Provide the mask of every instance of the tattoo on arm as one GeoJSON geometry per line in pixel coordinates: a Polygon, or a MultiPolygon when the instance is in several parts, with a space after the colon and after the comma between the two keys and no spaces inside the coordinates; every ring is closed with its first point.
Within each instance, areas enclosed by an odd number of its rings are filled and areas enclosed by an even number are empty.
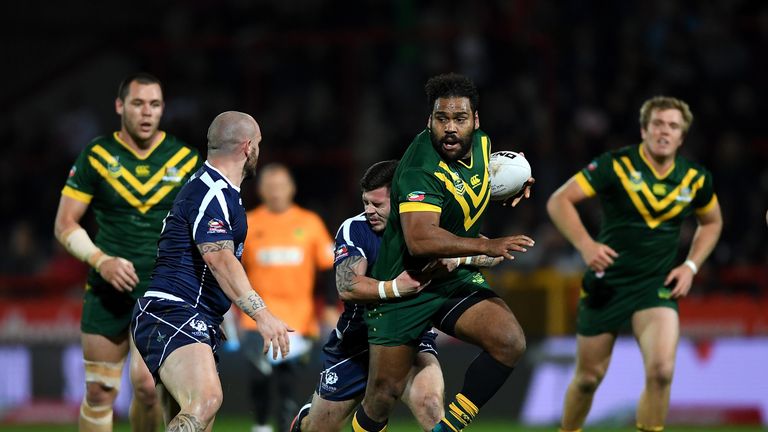
{"type": "Polygon", "coordinates": [[[367,262],[363,256],[351,256],[340,263],[335,269],[337,291],[341,294],[345,292],[350,292],[354,291],[356,283],[354,278],[360,274],[359,264],[362,262],[367,262]]]}
{"type": "Polygon", "coordinates": [[[484,255],[476,255],[478,256],[473,256],[471,261],[474,266],[481,267],[491,267],[497,264],[498,260],[495,258],[484,255]]]}
{"type": "Polygon", "coordinates": [[[197,245],[199,251],[201,255],[205,255],[206,253],[219,251],[223,250],[228,249],[234,252],[234,242],[231,240],[222,240],[224,241],[202,243],[197,245]]]}
{"type": "Polygon", "coordinates": [[[239,298],[235,302],[236,304],[244,313],[253,318],[255,313],[266,307],[266,306],[262,298],[255,292],[252,292],[239,298]]]}
{"type": "Polygon", "coordinates": [[[168,432],[202,432],[205,430],[205,426],[194,416],[190,414],[186,414],[180,413],[168,424],[168,432]]]}

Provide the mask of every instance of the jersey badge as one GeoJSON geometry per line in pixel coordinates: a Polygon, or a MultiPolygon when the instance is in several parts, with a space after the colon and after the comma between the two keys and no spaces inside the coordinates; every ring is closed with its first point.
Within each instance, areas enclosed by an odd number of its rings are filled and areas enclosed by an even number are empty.
{"type": "Polygon", "coordinates": [[[71,178],[76,174],[77,167],[76,166],[72,166],[69,172],[69,173],[68,177],[71,178]]]}
{"type": "Polygon", "coordinates": [[[347,245],[343,244],[337,247],[334,252],[335,260],[336,261],[349,255],[347,245]]]}
{"type": "Polygon", "coordinates": [[[293,237],[297,240],[303,240],[305,237],[305,232],[303,228],[296,228],[293,232],[293,237]]]}
{"type": "Polygon", "coordinates": [[[107,169],[110,176],[114,178],[117,178],[121,176],[121,169],[122,167],[119,162],[119,156],[116,156],[113,162],[108,163],[107,169]]]}
{"type": "Polygon", "coordinates": [[[682,187],[677,197],[676,196],[676,201],[688,203],[692,201],[693,197],[692,196],[691,189],[688,187],[682,187]]]}
{"type": "Polygon", "coordinates": [[[461,178],[455,177],[453,179],[454,190],[455,189],[457,195],[462,196],[464,195],[465,191],[465,184],[464,182],[461,178]]]}
{"type": "Polygon", "coordinates": [[[589,171],[594,171],[596,168],[597,170],[598,165],[597,161],[593,161],[588,164],[587,169],[589,171]]]}
{"type": "Polygon", "coordinates": [[[166,168],[165,174],[162,178],[163,182],[170,183],[176,184],[182,181],[183,177],[179,175],[179,171],[177,167],[170,166],[166,168]]]}
{"type": "Polygon", "coordinates": [[[656,195],[662,196],[666,195],[666,185],[662,183],[655,183],[652,188],[653,193],[656,195]]]}
{"type": "Polygon", "coordinates": [[[208,229],[207,234],[223,234],[227,232],[224,223],[220,220],[215,218],[208,221],[208,229]]]}
{"type": "Polygon", "coordinates": [[[641,190],[643,182],[642,175],[642,173],[638,171],[632,171],[630,174],[630,189],[635,192],[637,192],[641,190]]]}
{"type": "Polygon", "coordinates": [[[420,202],[424,200],[425,196],[425,192],[421,191],[416,191],[409,193],[407,196],[407,200],[413,202],[420,202]]]}
{"type": "Polygon", "coordinates": [[[135,169],[136,176],[141,177],[146,177],[150,175],[150,166],[148,165],[137,165],[135,169]]]}

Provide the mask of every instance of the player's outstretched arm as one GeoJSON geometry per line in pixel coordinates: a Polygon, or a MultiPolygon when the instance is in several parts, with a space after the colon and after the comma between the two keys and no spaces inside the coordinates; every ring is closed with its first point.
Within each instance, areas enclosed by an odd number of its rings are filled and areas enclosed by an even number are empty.
{"type": "Polygon", "coordinates": [[[697,216],[698,225],[693,238],[686,261],[682,264],[671,270],[666,279],[665,285],[670,285],[673,281],[675,282],[671,292],[672,298],[679,298],[687,295],[692,285],[693,278],[702,264],[712,252],[721,234],[723,222],[720,207],[717,202],[710,210],[697,216]]]}
{"type": "MultiPolygon", "coordinates": [[[[208,266],[227,297],[231,300],[246,314],[257,322],[259,331],[264,339],[263,353],[267,353],[271,345],[278,346],[284,359],[290,350],[288,332],[293,330],[269,312],[262,298],[251,288],[250,283],[241,264],[234,255],[234,244],[232,240],[225,240],[217,242],[203,243],[196,245],[203,259],[208,266]]],[[[277,349],[273,349],[273,356],[276,360],[278,353],[277,349]]]]}
{"type": "Polygon", "coordinates": [[[123,292],[130,291],[138,284],[139,280],[132,263],[124,258],[110,256],[106,254],[92,242],[88,234],[79,223],[88,208],[88,204],[62,194],[57,212],[54,225],[54,234],[57,239],[71,255],[88,264],[101,274],[103,278],[119,291],[123,292]]]}
{"type": "Polygon", "coordinates": [[[462,257],[478,255],[486,255],[492,257],[502,257],[512,260],[511,251],[526,252],[526,247],[533,246],[534,242],[530,237],[524,235],[508,236],[494,239],[482,238],[470,238],[457,236],[439,226],[440,213],[435,212],[422,211],[401,213],[401,223],[406,244],[411,255],[422,257],[439,258],[462,257]]]}
{"type": "Polygon", "coordinates": [[[557,228],[566,238],[581,254],[586,264],[593,270],[597,272],[602,272],[613,263],[618,254],[609,246],[596,242],[590,235],[583,224],[576,208],[576,204],[586,199],[587,195],[575,180],[571,178],[550,197],[547,203],[547,210],[550,217],[557,228]]]}
{"type": "Polygon", "coordinates": [[[389,299],[408,296],[416,294],[426,285],[413,278],[406,270],[391,281],[381,281],[365,276],[367,269],[367,260],[361,256],[353,255],[340,262],[336,267],[336,285],[339,296],[342,300],[360,303],[378,302],[389,299]]]}

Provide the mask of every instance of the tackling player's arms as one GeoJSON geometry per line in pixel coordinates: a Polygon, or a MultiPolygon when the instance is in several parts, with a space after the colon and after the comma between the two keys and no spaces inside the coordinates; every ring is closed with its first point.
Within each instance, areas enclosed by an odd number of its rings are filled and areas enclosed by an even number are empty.
{"type": "Polygon", "coordinates": [[[425,286],[425,282],[420,281],[411,276],[406,270],[391,281],[379,281],[365,276],[368,265],[367,259],[361,256],[353,255],[340,262],[336,267],[336,284],[339,295],[342,300],[358,303],[365,303],[376,302],[392,298],[409,296],[418,293],[425,286]]]}

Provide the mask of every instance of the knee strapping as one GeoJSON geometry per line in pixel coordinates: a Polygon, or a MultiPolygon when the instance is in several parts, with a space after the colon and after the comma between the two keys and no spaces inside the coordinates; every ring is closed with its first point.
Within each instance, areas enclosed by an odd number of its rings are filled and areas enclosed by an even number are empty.
{"type": "Polygon", "coordinates": [[[119,391],[121,382],[122,372],[124,361],[116,362],[106,362],[85,360],[85,382],[98,383],[105,387],[119,391]]]}
{"type": "Polygon", "coordinates": [[[80,409],[80,418],[96,426],[112,424],[113,418],[113,409],[112,405],[90,405],[85,398],[83,400],[80,409]]]}

